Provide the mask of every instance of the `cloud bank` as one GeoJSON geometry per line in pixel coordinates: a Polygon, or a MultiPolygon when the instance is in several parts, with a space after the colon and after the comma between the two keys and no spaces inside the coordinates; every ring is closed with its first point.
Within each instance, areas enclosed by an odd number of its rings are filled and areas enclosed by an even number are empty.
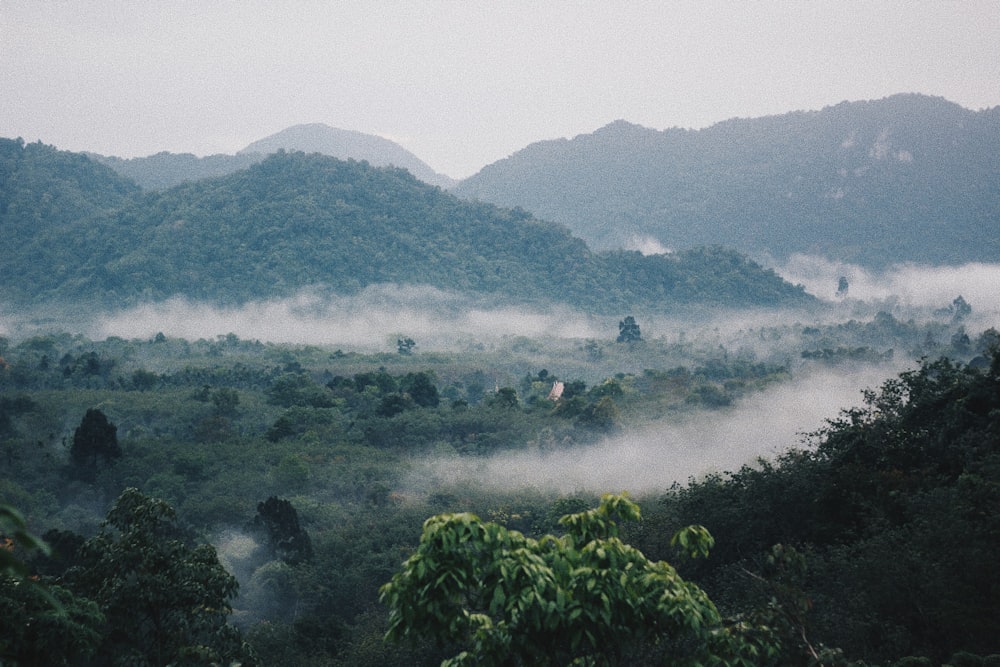
{"type": "Polygon", "coordinates": [[[428,287],[388,285],[375,285],[351,296],[325,296],[306,291],[291,299],[253,302],[237,308],[221,308],[177,298],[102,317],[91,326],[88,335],[98,338],[114,335],[130,338],[147,338],[161,332],[169,336],[189,339],[212,338],[221,334],[234,333],[243,338],[279,343],[326,344],[365,350],[393,350],[398,335],[413,337],[423,350],[446,349],[474,341],[498,339],[504,336],[583,338],[599,336],[609,326],[567,307],[540,309],[504,307],[490,308],[475,304],[465,297],[428,287]]]}

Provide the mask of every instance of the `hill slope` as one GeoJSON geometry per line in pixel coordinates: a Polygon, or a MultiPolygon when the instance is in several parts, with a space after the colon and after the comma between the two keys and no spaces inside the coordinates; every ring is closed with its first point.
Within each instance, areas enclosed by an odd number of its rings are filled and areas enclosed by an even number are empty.
{"type": "MultiPolygon", "coordinates": [[[[313,154],[277,153],[241,172],[140,195],[132,186],[106,168],[79,156],[71,157],[96,180],[100,191],[121,187],[123,192],[83,215],[35,222],[43,212],[41,205],[5,211],[0,229],[12,248],[27,248],[29,252],[13,252],[4,266],[0,300],[18,304],[83,301],[122,305],[178,295],[228,304],[292,295],[305,287],[350,292],[375,283],[420,284],[515,302],[563,302],[596,311],[612,312],[638,307],[660,310],[677,304],[770,305],[810,302],[804,292],[733,252],[705,248],[669,257],[644,257],[634,252],[595,254],[563,226],[536,220],[525,212],[466,202],[415,179],[407,172],[313,154]],[[31,229],[45,228],[44,243],[31,229]]],[[[23,148],[18,168],[28,172],[47,169],[23,148]]],[[[21,197],[16,188],[3,197],[21,197]]]]}
{"type": "Polygon", "coordinates": [[[379,136],[335,128],[319,123],[292,126],[275,134],[252,143],[242,150],[240,154],[254,153],[269,154],[281,150],[311,153],[315,152],[345,160],[349,159],[364,160],[375,166],[393,166],[407,170],[421,181],[444,188],[453,187],[456,181],[435,171],[411,152],[392,141],[379,136]]]}
{"type": "Polygon", "coordinates": [[[148,190],[162,190],[187,182],[226,175],[248,167],[261,161],[269,154],[283,150],[293,152],[319,153],[345,160],[366,161],[375,166],[394,166],[405,169],[424,182],[444,188],[455,186],[456,181],[435,171],[413,154],[392,141],[378,136],[333,128],[320,123],[294,126],[252,143],[235,155],[220,154],[200,157],[187,153],[179,154],[163,152],[148,156],[127,159],[90,153],[85,155],[108,166],[148,190]]]}
{"type": "Polygon", "coordinates": [[[730,120],[699,131],[671,129],[662,132],[619,121],[575,139],[536,143],[461,182],[452,191],[462,197],[528,209],[540,217],[562,223],[596,248],[625,247],[649,236],[676,250],[714,242],[751,254],[769,254],[779,257],[802,251],[875,266],[904,261],[934,262],[1000,261],[1000,159],[1000,108],[975,113],[939,98],[903,94],[880,101],[844,103],[815,112],[796,112],[774,117],[730,120]]]}
{"type": "Polygon", "coordinates": [[[132,180],[146,190],[162,190],[187,182],[226,175],[248,167],[262,160],[266,156],[252,153],[233,155],[221,154],[199,157],[189,153],[177,154],[166,152],[161,152],[150,156],[125,159],[88,153],[87,156],[110,167],[121,175],[132,180]]]}

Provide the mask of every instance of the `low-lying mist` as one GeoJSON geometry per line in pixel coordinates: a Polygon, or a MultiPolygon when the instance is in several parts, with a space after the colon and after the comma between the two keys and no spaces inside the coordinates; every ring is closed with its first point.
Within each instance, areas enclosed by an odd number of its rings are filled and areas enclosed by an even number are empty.
{"type": "Polygon", "coordinates": [[[809,293],[824,301],[861,302],[891,309],[897,308],[919,318],[920,313],[928,315],[951,304],[959,295],[972,306],[973,312],[967,323],[973,329],[984,329],[997,326],[1000,313],[1000,264],[971,263],[957,266],[926,266],[914,264],[897,265],[880,272],[815,256],[796,255],[775,270],[790,283],[803,285],[809,293]],[[837,296],[839,277],[848,279],[847,295],[837,296]]]}
{"type": "Polygon", "coordinates": [[[443,487],[472,485],[492,489],[530,488],[565,493],[580,491],[601,493],[626,490],[635,494],[662,492],[674,482],[683,483],[710,473],[733,471],[762,457],[769,459],[792,448],[809,446],[807,434],[817,431],[844,409],[863,404],[862,390],[876,388],[903,369],[900,364],[837,370],[814,370],[788,382],[742,400],[732,408],[708,413],[702,411],[680,422],[665,423],[639,431],[629,431],[589,446],[548,448],[544,446],[480,459],[452,456],[427,458],[417,464],[407,482],[409,493],[430,493],[443,487]]]}
{"type": "Polygon", "coordinates": [[[980,331],[997,326],[1000,315],[1000,265],[979,263],[948,267],[902,265],[880,272],[816,257],[797,255],[775,270],[788,281],[802,285],[825,305],[810,312],[742,311],[738,313],[717,309],[694,316],[694,309],[662,313],[634,312],[601,317],[564,306],[517,307],[491,304],[427,286],[373,285],[351,296],[330,295],[319,290],[303,290],[294,297],[254,302],[237,307],[219,307],[178,297],[112,313],[69,316],[49,313],[0,312],[0,334],[22,336],[55,329],[102,339],[110,336],[147,339],[158,333],[193,340],[234,333],[241,338],[276,343],[332,345],[364,352],[393,351],[398,337],[412,337],[423,351],[460,350],[510,336],[557,339],[604,339],[616,336],[618,319],[630,313],[637,318],[647,339],[709,332],[725,337],[728,332],[795,322],[833,321],[846,318],[867,319],[879,310],[887,310],[900,319],[928,320],[961,295],[974,309],[965,322],[967,329],[980,331]],[[847,295],[837,295],[839,277],[848,279],[847,295]]]}
{"type": "Polygon", "coordinates": [[[220,334],[234,333],[243,338],[278,343],[333,345],[368,351],[394,350],[399,335],[416,339],[423,351],[453,349],[476,341],[496,339],[505,336],[585,338],[601,335],[602,324],[595,319],[564,306],[542,309],[504,307],[488,308],[460,295],[424,286],[405,286],[381,284],[369,287],[353,296],[325,296],[313,291],[304,291],[293,298],[250,303],[238,308],[221,308],[177,298],[106,316],[90,325],[88,333],[97,338],[114,335],[130,338],[148,338],[157,333],[190,339],[212,338],[220,334]]]}

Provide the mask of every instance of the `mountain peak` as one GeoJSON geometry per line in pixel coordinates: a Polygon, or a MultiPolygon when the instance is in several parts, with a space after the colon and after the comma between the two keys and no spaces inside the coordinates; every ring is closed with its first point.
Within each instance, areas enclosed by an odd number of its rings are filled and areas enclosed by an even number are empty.
{"type": "Polygon", "coordinates": [[[405,169],[424,182],[444,188],[454,185],[454,180],[435,171],[412,153],[396,143],[381,136],[337,128],[321,123],[310,123],[291,126],[279,132],[254,142],[241,150],[238,154],[262,153],[269,154],[281,150],[323,154],[345,160],[349,159],[362,160],[379,167],[393,166],[405,169]]]}

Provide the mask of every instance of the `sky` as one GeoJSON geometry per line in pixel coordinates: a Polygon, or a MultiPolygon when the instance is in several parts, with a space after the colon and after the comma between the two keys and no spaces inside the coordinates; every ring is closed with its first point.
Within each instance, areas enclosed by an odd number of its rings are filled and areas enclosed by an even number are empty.
{"type": "Polygon", "coordinates": [[[846,100],[875,99],[906,91],[940,96],[974,110],[1000,105],[1000,0],[863,2],[839,0],[741,2],[693,1],[395,1],[222,1],[0,0],[0,136],[43,142],[63,149],[134,158],[159,152],[234,153],[250,143],[295,124],[316,123],[383,136],[401,144],[439,172],[461,179],[535,141],[587,134],[619,118],[657,129],[676,127],[702,128],[725,119],[819,109],[846,100]]]}

